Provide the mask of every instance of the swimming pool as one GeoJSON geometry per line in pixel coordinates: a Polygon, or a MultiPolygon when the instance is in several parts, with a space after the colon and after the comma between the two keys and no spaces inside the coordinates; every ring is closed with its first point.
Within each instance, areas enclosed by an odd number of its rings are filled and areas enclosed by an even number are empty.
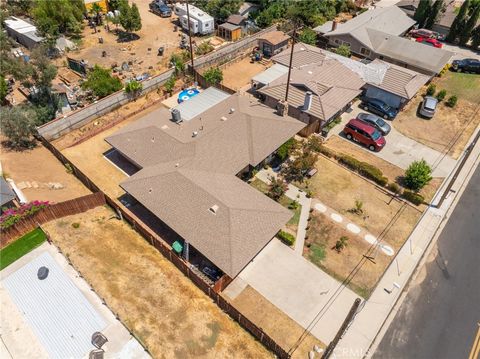
{"type": "Polygon", "coordinates": [[[187,101],[192,97],[193,97],[199,93],[199,92],[200,91],[195,88],[190,88],[180,92],[178,96],[178,103],[183,103],[181,102],[187,101]]]}

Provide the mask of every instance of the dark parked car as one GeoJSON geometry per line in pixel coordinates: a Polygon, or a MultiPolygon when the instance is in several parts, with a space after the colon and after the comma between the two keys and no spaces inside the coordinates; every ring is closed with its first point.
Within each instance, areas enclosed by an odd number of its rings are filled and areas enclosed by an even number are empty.
{"type": "Polygon", "coordinates": [[[470,72],[480,74],[480,60],[472,59],[464,59],[462,60],[454,60],[452,63],[452,69],[458,72],[470,72]]]}
{"type": "Polygon", "coordinates": [[[376,115],[367,113],[359,113],[356,118],[374,127],[380,131],[383,135],[388,135],[388,134],[391,130],[391,126],[383,120],[383,119],[376,115]]]}
{"type": "Polygon", "coordinates": [[[358,119],[351,119],[345,127],[343,131],[347,139],[356,141],[368,147],[372,151],[379,151],[385,146],[386,142],[385,138],[382,135],[377,129],[358,119]]]}
{"type": "Polygon", "coordinates": [[[430,96],[426,96],[421,104],[419,112],[422,116],[424,116],[428,118],[432,118],[434,116],[438,101],[436,98],[430,96]]]}
{"type": "Polygon", "coordinates": [[[379,115],[385,119],[393,120],[399,112],[396,109],[388,105],[384,102],[378,99],[372,98],[364,98],[360,107],[366,110],[379,115]]]}
{"type": "Polygon", "coordinates": [[[153,2],[149,4],[150,9],[153,13],[162,17],[171,17],[172,13],[171,9],[164,3],[157,2],[153,2]]]}

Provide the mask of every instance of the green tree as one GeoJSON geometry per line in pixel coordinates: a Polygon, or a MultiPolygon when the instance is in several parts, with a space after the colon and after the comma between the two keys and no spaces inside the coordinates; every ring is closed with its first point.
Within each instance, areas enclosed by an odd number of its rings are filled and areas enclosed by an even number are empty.
{"type": "Polygon", "coordinates": [[[120,25],[124,28],[126,32],[131,33],[140,30],[142,26],[140,14],[137,6],[135,3],[130,6],[127,0],[121,0],[119,8],[120,14],[118,18],[120,25]]]}
{"type": "Polygon", "coordinates": [[[224,22],[230,15],[238,13],[240,7],[243,3],[243,0],[211,0],[207,1],[196,3],[196,5],[203,9],[212,16],[219,22],[224,22]]]}
{"type": "Polygon", "coordinates": [[[92,71],[88,73],[86,81],[82,84],[82,88],[92,90],[93,94],[98,97],[101,98],[106,96],[121,89],[122,88],[122,84],[119,78],[112,76],[110,70],[103,68],[98,65],[95,65],[92,71]]]}
{"type": "Polygon", "coordinates": [[[343,44],[334,50],[334,51],[336,54],[349,58],[351,55],[350,46],[348,45],[343,44]]]}
{"type": "MultiPolygon", "coordinates": [[[[93,3],[90,9],[90,15],[91,13],[93,17],[94,15],[94,24],[97,25],[101,25],[102,21],[101,13],[103,12],[102,8],[97,2],[93,3]]],[[[96,26],[95,28],[95,33],[96,31],[96,26]]]]}
{"type": "Polygon", "coordinates": [[[419,3],[414,15],[414,19],[417,21],[419,28],[423,28],[425,23],[426,22],[432,7],[431,0],[422,0],[424,1],[419,1],[419,3]]]}
{"type": "Polygon", "coordinates": [[[287,167],[285,175],[288,181],[303,181],[305,176],[306,172],[315,167],[315,165],[318,159],[318,155],[310,151],[304,151],[298,151],[297,155],[294,161],[287,167]]]}
{"type": "Polygon", "coordinates": [[[436,0],[430,10],[427,17],[426,18],[424,27],[428,29],[431,29],[437,20],[442,10],[444,10],[444,0],[436,0]]]}
{"type": "Polygon", "coordinates": [[[459,44],[465,46],[470,39],[477,23],[480,15],[480,4],[478,4],[472,11],[469,18],[466,22],[459,37],[459,44]]]}
{"type": "Polygon", "coordinates": [[[221,69],[217,67],[210,67],[203,75],[208,85],[215,85],[221,83],[223,80],[223,73],[221,69]]]}
{"type": "Polygon", "coordinates": [[[479,24],[472,32],[472,45],[471,43],[472,48],[476,50],[477,49],[480,47],[480,26],[479,24]]]}
{"type": "Polygon", "coordinates": [[[174,71],[177,76],[182,73],[184,73],[186,68],[184,56],[181,54],[175,53],[171,55],[170,59],[170,63],[174,69],[174,71]]]}
{"type": "Polygon", "coordinates": [[[452,43],[456,41],[457,39],[461,34],[466,21],[467,14],[470,6],[470,0],[465,0],[461,6],[460,9],[451,26],[448,34],[445,40],[452,43]]]}
{"type": "Polygon", "coordinates": [[[299,41],[310,45],[316,45],[317,41],[317,35],[315,31],[310,28],[307,27],[301,32],[298,38],[299,41]]]}
{"type": "Polygon", "coordinates": [[[138,94],[143,88],[143,84],[136,80],[132,80],[128,82],[125,87],[125,92],[129,94],[134,94],[134,95],[138,94]]]}
{"type": "Polygon", "coordinates": [[[277,201],[283,196],[286,191],[287,191],[288,187],[284,180],[280,177],[270,177],[270,183],[267,195],[274,200],[277,201]]]}
{"type": "Polygon", "coordinates": [[[405,172],[404,183],[408,188],[417,192],[430,182],[432,178],[431,174],[432,172],[431,168],[424,159],[412,162],[405,172]]]}
{"type": "Polygon", "coordinates": [[[0,104],[3,104],[8,93],[8,86],[6,81],[3,75],[0,75],[0,104]]]}
{"type": "Polygon", "coordinates": [[[37,114],[31,106],[24,106],[20,105],[20,106],[2,108],[2,119],[0,122],[0,130],[5,137],[7,137],[10,146],[17,148],[27,148],[32,146],[33,142],[32,137],[36,130],[37,120],[37,114]]]}
{"type": "Polygon", "coordinates": [[[282,161],[286,160],[292,152],[295,149],[296,145],[295,139],[292,138],[280,146],[276,152],[277,157],[282,161]]]}
{"type": "Polygon", "coordinates": [[[53,44],[60,34],[73,35],[79,35],[83,26],[83,15],[85,11],[85,8],[83,0],[57,0],[53,1],[49,0],[37,0],[32,11],[34,21],[40,33],[48,39],[46,40],[53,44]]]}
{"type": "Polygon", "coordinates": [[[171,95],[175,86],[176,82],[176,78],[175,74],[171,74],[173,75],[166,81],[164,85],[165,91],[169,93],[171,95]]]}

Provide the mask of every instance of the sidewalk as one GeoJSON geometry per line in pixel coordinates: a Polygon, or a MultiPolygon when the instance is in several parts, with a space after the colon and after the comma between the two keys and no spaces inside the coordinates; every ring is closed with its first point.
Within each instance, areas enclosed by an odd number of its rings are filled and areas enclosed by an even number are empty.
{"type": "MultiPolygon", "coordinates": [[[[431,240],[444,219],[449,209],[454,202],[456,197],[469,177],[473,173],[472,169],[478,165],[480,153],[480,144],[476,145],[459,175],[450,193],[445,200],[441,208],[429,207],[414,230],[384,274],[376,289],[355,317],[348,330],[335,348],[335,358],[349,358],[354,357],[359,358],[372,356],[369,349],[397,301],[421,259],[431,240]]],[[[453,171],[437,193],[432,203],[436,203],[447,186],[453,175],[453,171]]]]}

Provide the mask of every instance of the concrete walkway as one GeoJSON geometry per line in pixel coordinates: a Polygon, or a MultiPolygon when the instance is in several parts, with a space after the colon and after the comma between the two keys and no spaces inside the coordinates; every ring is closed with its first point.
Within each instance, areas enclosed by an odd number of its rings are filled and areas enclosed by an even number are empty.
{"type": "MultiPolygon", "coordinates": [[[[459,175],[441,208],[429,207],[424,214],[408,239],[398,253],[395,259],[389,266],[369,299],[357,315],[346,333],[338,344],[336,350],[337,357],[344,357],[346,352],[351,353],[359,353],[358,357],[370,356],[369,348],[384,324],[401,293],[405,288],[427,248],[445,219],[455,201],[456,197],[462,190],[470,177],[480,162],[480,144],[477,144],[459,175]]],[[[431,203],[437,203],[440,196],[445,190],[452,175],[451,173],[431,203]]]]}

